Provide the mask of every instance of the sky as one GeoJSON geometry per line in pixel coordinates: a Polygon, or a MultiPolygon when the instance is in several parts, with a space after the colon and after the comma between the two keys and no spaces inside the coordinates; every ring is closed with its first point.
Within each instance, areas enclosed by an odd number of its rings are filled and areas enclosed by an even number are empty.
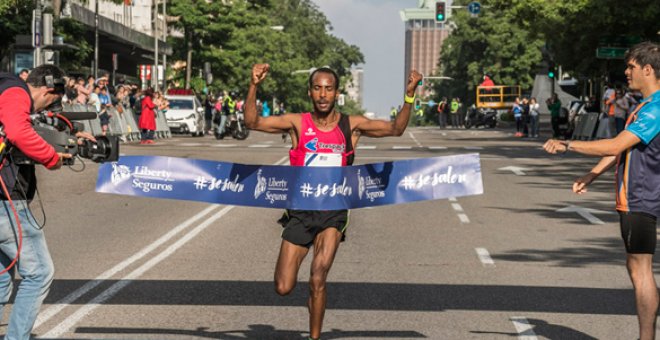
{"type": "Polygon", "coordinates": [[[405,8],[414,8],[418,6],[418,0],[312,0],[325,15],[331,23],[333,29],[331,33],[348,43],[359,47],[364,56],[365,64],[360,65],[364,70],[363,106],[367,112],[373,112],[380,117],[388,117],[392,106],[397,106],[403,103],[404,59],[404,24],[401,20],[399,12],[405,8]]]}

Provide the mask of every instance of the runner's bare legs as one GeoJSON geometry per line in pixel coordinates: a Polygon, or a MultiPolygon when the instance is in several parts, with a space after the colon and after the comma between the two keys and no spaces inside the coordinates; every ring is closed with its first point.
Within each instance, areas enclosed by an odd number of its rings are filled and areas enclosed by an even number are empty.
{"type": "Polygon", "coordinates": [[[309,322],[310,324],[310,337],[314,339],[320,338],[326,304],[327,293],[326,288],[326,280],[330,269],[332,265],[339,245],[341,241],[342,235],[336,228],[330,227],[316,235],[314,242],[314,250],[309,283],[310,289],[310,296],[308,302],[308,306],[310,314],[309,322]]]}

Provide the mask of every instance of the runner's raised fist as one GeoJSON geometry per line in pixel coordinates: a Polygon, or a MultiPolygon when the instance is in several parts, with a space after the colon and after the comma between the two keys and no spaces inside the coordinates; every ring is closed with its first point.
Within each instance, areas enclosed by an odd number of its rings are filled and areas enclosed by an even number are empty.
{"type": "Polygon", "coordinates": [[[419,81],[423,80],[423,75],[415,70],[412,70],[409,76],[408,81],[406,88],[406,92],[409,93],[414,93],[415,90],[418,85],[419,81]]]}
{"type": "Polygon", "coordinates": [[[253,67],[251,80],[252,84],[256,85],[262,82],[265,77],[267,76],[270,66],[267,64],[255,64],[253,67]]]}

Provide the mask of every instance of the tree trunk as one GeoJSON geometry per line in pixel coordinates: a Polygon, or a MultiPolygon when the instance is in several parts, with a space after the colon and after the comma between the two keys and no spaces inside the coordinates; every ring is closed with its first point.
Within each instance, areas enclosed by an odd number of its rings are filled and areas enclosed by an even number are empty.
{"type": "Polygon", "coordinates": [[[190,88],[191,75],[192,69],[192,31],[190,30],[186,30],[187,48],[186,69],[185,88],[188,89],[190,88]]]}

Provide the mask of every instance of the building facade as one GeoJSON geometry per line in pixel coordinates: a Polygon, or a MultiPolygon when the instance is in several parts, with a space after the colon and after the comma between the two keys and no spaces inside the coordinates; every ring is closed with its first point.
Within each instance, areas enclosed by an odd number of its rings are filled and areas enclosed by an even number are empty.
{"type": "MultiPolygon", "coordinates": [[[[404,75],[404,89],[407,82],[407,77],[410,70],[414,69],[426,76],[439,76],[438,72],[440,61],[440,54],[444,40],[449,36],[450,30],[446,23],[440,23],[435,20],[435,1],[420,1],[418,8],[413,8],[405,9],[400,12],[401,18],[405,25],[405,50],[404,75]]],[[[430,89],[426,84],[418,89],[418,95],[426,96],[430,94],[430,89]]],[[[451,5],[451,1],[447,1],[447,9],[449,10],[451,5]]]]}
{"type": "Polygon", "coordinates": [[[359,67],[351,69],[351,79],[346,83],[345,88],[346,93],[349,98],[359,104],[360,107],[363,107],[364,79],[364,74],[363,68],[359,67]]]}

